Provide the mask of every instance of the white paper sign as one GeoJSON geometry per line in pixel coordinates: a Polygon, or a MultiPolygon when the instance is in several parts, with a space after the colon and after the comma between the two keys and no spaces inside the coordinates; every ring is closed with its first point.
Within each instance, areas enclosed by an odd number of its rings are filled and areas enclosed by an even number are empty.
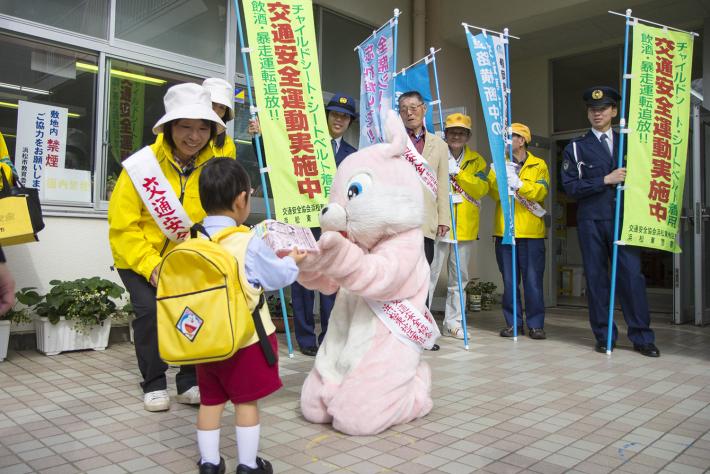
{"type": "Polygon", "coordinates": [[[48,200],[59,201],[65,201],[87,203],[91,203],[91,171],[46,167],[44,170],[44,179],[43,190],[44,198],[48,200]]]}
{"type": "Polygon", "coordinates": [[[45,170],[52,169],[64,169],[66,145],[68,109],[60,107],[23,101],[18,101],[17,131],[15,157],[19,157],[19,163],[15,164],[22,181],[26,186],[35,188],[40,190],[40,198],[44,200],[44,180],[45,170]]]}

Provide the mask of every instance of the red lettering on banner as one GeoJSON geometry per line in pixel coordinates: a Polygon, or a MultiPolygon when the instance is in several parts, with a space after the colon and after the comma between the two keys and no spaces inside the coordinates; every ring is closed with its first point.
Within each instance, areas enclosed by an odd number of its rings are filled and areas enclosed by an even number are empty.
{"type": "Polygon", "coordinates": [[[318,171],[317,162],[314,155],[301,155],[299,156],[294,156],[292,159],[293,168],[295,176],[318,176],[318,171]]]}
{"type": "Polygon", "coordinates": [[[307,117],[304,112],[296,109],[289,109],[284,111],[285,123],[287,132],[302,131],[308,131],[309,127],[307,117]]]}
{"type": "Polygon", "coordinates": [[[673,97],[674,84],[672,79],[665,77],[660,76],[656,76],[655,83],[656,89],[656,93],[660,95],[665,95],[670,98],[673,97]]]}
{"type": "Polygon", "coordinates": [[[50,152],[54,152],[58,153],[60,150],[60,144],[58,140],[54,139],[48,139],[47,142],[47,151],[50,152]]]}
{"type": "Polygon", "coordinates": [[[648,196],[649,199],[659,201],[664,203],[668,203],[670,191],[670,185],[662,181],[652,180],[650,183],[650,190],[648,196]]]}
{"type": "Polygon", "coordinates": [[[288,14],[291,12],[291,6],[284,4],[280,2],[274,2],[270,3],[267,3],[267,9],[270,14],[272,14],[269,19],[272,23],[281,20],[289,22],[288,14]]]}
{"type": "Polygon", "coordinates": [[[166,229],[167,230],[177,233],[179,231],[184,227],[184,225],[181,219],[177,217],[165,217],[162,222],[166,229]]]}
{"type": "Polygon", "coordinates": [[[300,71],[296,69],[289,65],[288,65],[276,71],[280,74],[279,86],[292,87],[302,87],[302,84],[300,80],[300,71]]]}
{"type": "Polygon", "coordinates": [[[667,58],[657,57],[656,68],[656,74],[662,75],[671,79],[673,78],[673,65],[672,61],[667,58]]]}
{"type": "Polygon", "coordinates": [[[171,215],[175,213],[175,211],[165,197],[162,196],[153,201],[153,207],[155,211],[159,218],[162,218],[171,215]]]}
{"type": "Polygon", "coordinates": [[[320,181],[307,178],[304,180],[300,180],[297,182],[298,186],[298,190],[300,194],[306,194],[310,199],[314,198],[315,194],[322,194],[321,188],[320,181]]]}
{"type": "Polygon", "coordinates": [[[663,138],[658,136],[654,136],[653,141],[653,147],[652,154],[655,156],[668,159],[669,160],[671,155],[671,151],[670,142],[663,138]]]}
{"type": "Polygon", "coordinates": [[[655,41],[656,51],[657,57],[664,55],[669,59],[673,59],[674,55],[670,53],[675,50],[675,42],[667,38],[657,37],[655,41]]]}
{"type": "Polygon", "coordinates": [[[673,105],[666,96],[661,96],[655,100],[656,104],[655,114],[658,115],[671,119],[672,117],[672,111],[673,105]]]}
{"type": "Polygon", "coordinates": [[[282,105],[284,109],[305,109],[305,103],[303,97],[303,90],[295,88],[285,88],[281,89],[281,97],[282,105]]]}
{"type": "Polygon", "coordinates": [[[649,212],[652,217],[656,217],[658,222],[665,221],[667,217],[667,207],[663,206],[660,202],[656,202],[649,205],[649,212]]]}
{"type": "Polygon", "coordinates": [[[672,124],[668,119],[661,117],[656,116],[654,124],[654,133],[653,131],[654,136],[658,136],[663,137],[669,140],[671,139],[671,128],[672,124]]]}
{"type": "Polygon", "coordinates": [[[290,23],[279,23],[277,24],[272,24],[272,32],[271,30],[273,41],[274,43],[289,44],[294,44],[295,40],[292,28],[290,23]]]}
{"type": "Polygon", "coordinates": [[[671,165],[669,161],[654,158],[652,161],[651,177],[655,179],[656,178],[661,178],[667,181],[671,181],[671,165]]]}
{"type": "Polygon", "coordinates": [[[291,64],[297,66],[298,64],[297,59],[298,51],[295,46],[285,45],[275,45],[274,49],[274,53],[276,57],[277,64],[282,65],[291,64]]]}
{"type": "Polygon", "coordinates": [[[288,134],[290,145],[290,151],[293,156],[301,152],[304,152],[312,154],[314,153],[314,149],[310,133],[297,132],[288,134]]]}

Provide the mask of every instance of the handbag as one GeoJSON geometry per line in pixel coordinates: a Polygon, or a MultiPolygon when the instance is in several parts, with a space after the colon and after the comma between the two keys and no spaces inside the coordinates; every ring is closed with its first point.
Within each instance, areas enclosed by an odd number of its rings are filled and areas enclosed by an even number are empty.
{"type": "Polygon", "coordinates": [[[0,191],[0,245],[4,246],[24,243],[38,240],[36,234],[44,228],[41,206],[37,189],[25,187],[16,177],[14,181],[19,185],[11,185],[4,172],[0,171],[0,177],[2,184],[0,191]]]}

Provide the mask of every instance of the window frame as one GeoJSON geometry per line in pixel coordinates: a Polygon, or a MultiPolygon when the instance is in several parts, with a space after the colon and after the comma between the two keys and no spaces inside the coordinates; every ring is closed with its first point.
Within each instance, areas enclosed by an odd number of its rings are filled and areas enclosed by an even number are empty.
{"type": "MultiPolygon", "coordinates": [[[[233,9],[234,5],[233,0],[225,0],[227,9],[227,27],[225,31],[225,64],[218,64],[116,38],[115,33],[116,11],[116,0],[109,0],[108,39],[99,38],[0,13],[0,34],[6,34],[21,39],[96,55],[98,59],[98,66],[95,102],[94,133],[94,142],[90,144],[93,161],[92,204],[72,204],[57,202],[42,203],[43,213],[47,216],[86,217],[106,218],[109,202],[103,199],[105,189],[108,153],[108,109],[109,102],[108,91],[109,71],[108,65],[110,60],[120,60],[176,73],[204,78],[211,77],[234,78],[235,74],[236,20],[233,9]]],[[[233,136],[233,124],[228,124],[228,132],[233,136]]]]}

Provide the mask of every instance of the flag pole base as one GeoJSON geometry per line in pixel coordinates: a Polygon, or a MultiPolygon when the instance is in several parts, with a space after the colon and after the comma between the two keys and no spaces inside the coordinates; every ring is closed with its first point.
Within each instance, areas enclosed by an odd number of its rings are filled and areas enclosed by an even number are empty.
{"type": "Polygon", "coordinates": [[[466,351],[469,351],[470,348],[469,345],[465,345],[464,348],[466,351]]]}
{"type": "Polygon", "coordinates": [[[289,359],[293,359],[294,357],[294,353],[289,353],[288,355],[289,359]]]}
{"type": "Polygon", "coordinates": [[[518,341],[518,337],[516,336],[514,337],[513,338],[513,342],[517,342],[518,341]]]}
{"type": "Polygon", "coordinates": [[[612,353],[612,351],[611,350],[607,350],[606,353],[606,355],[611,355],[612,353]]]}

